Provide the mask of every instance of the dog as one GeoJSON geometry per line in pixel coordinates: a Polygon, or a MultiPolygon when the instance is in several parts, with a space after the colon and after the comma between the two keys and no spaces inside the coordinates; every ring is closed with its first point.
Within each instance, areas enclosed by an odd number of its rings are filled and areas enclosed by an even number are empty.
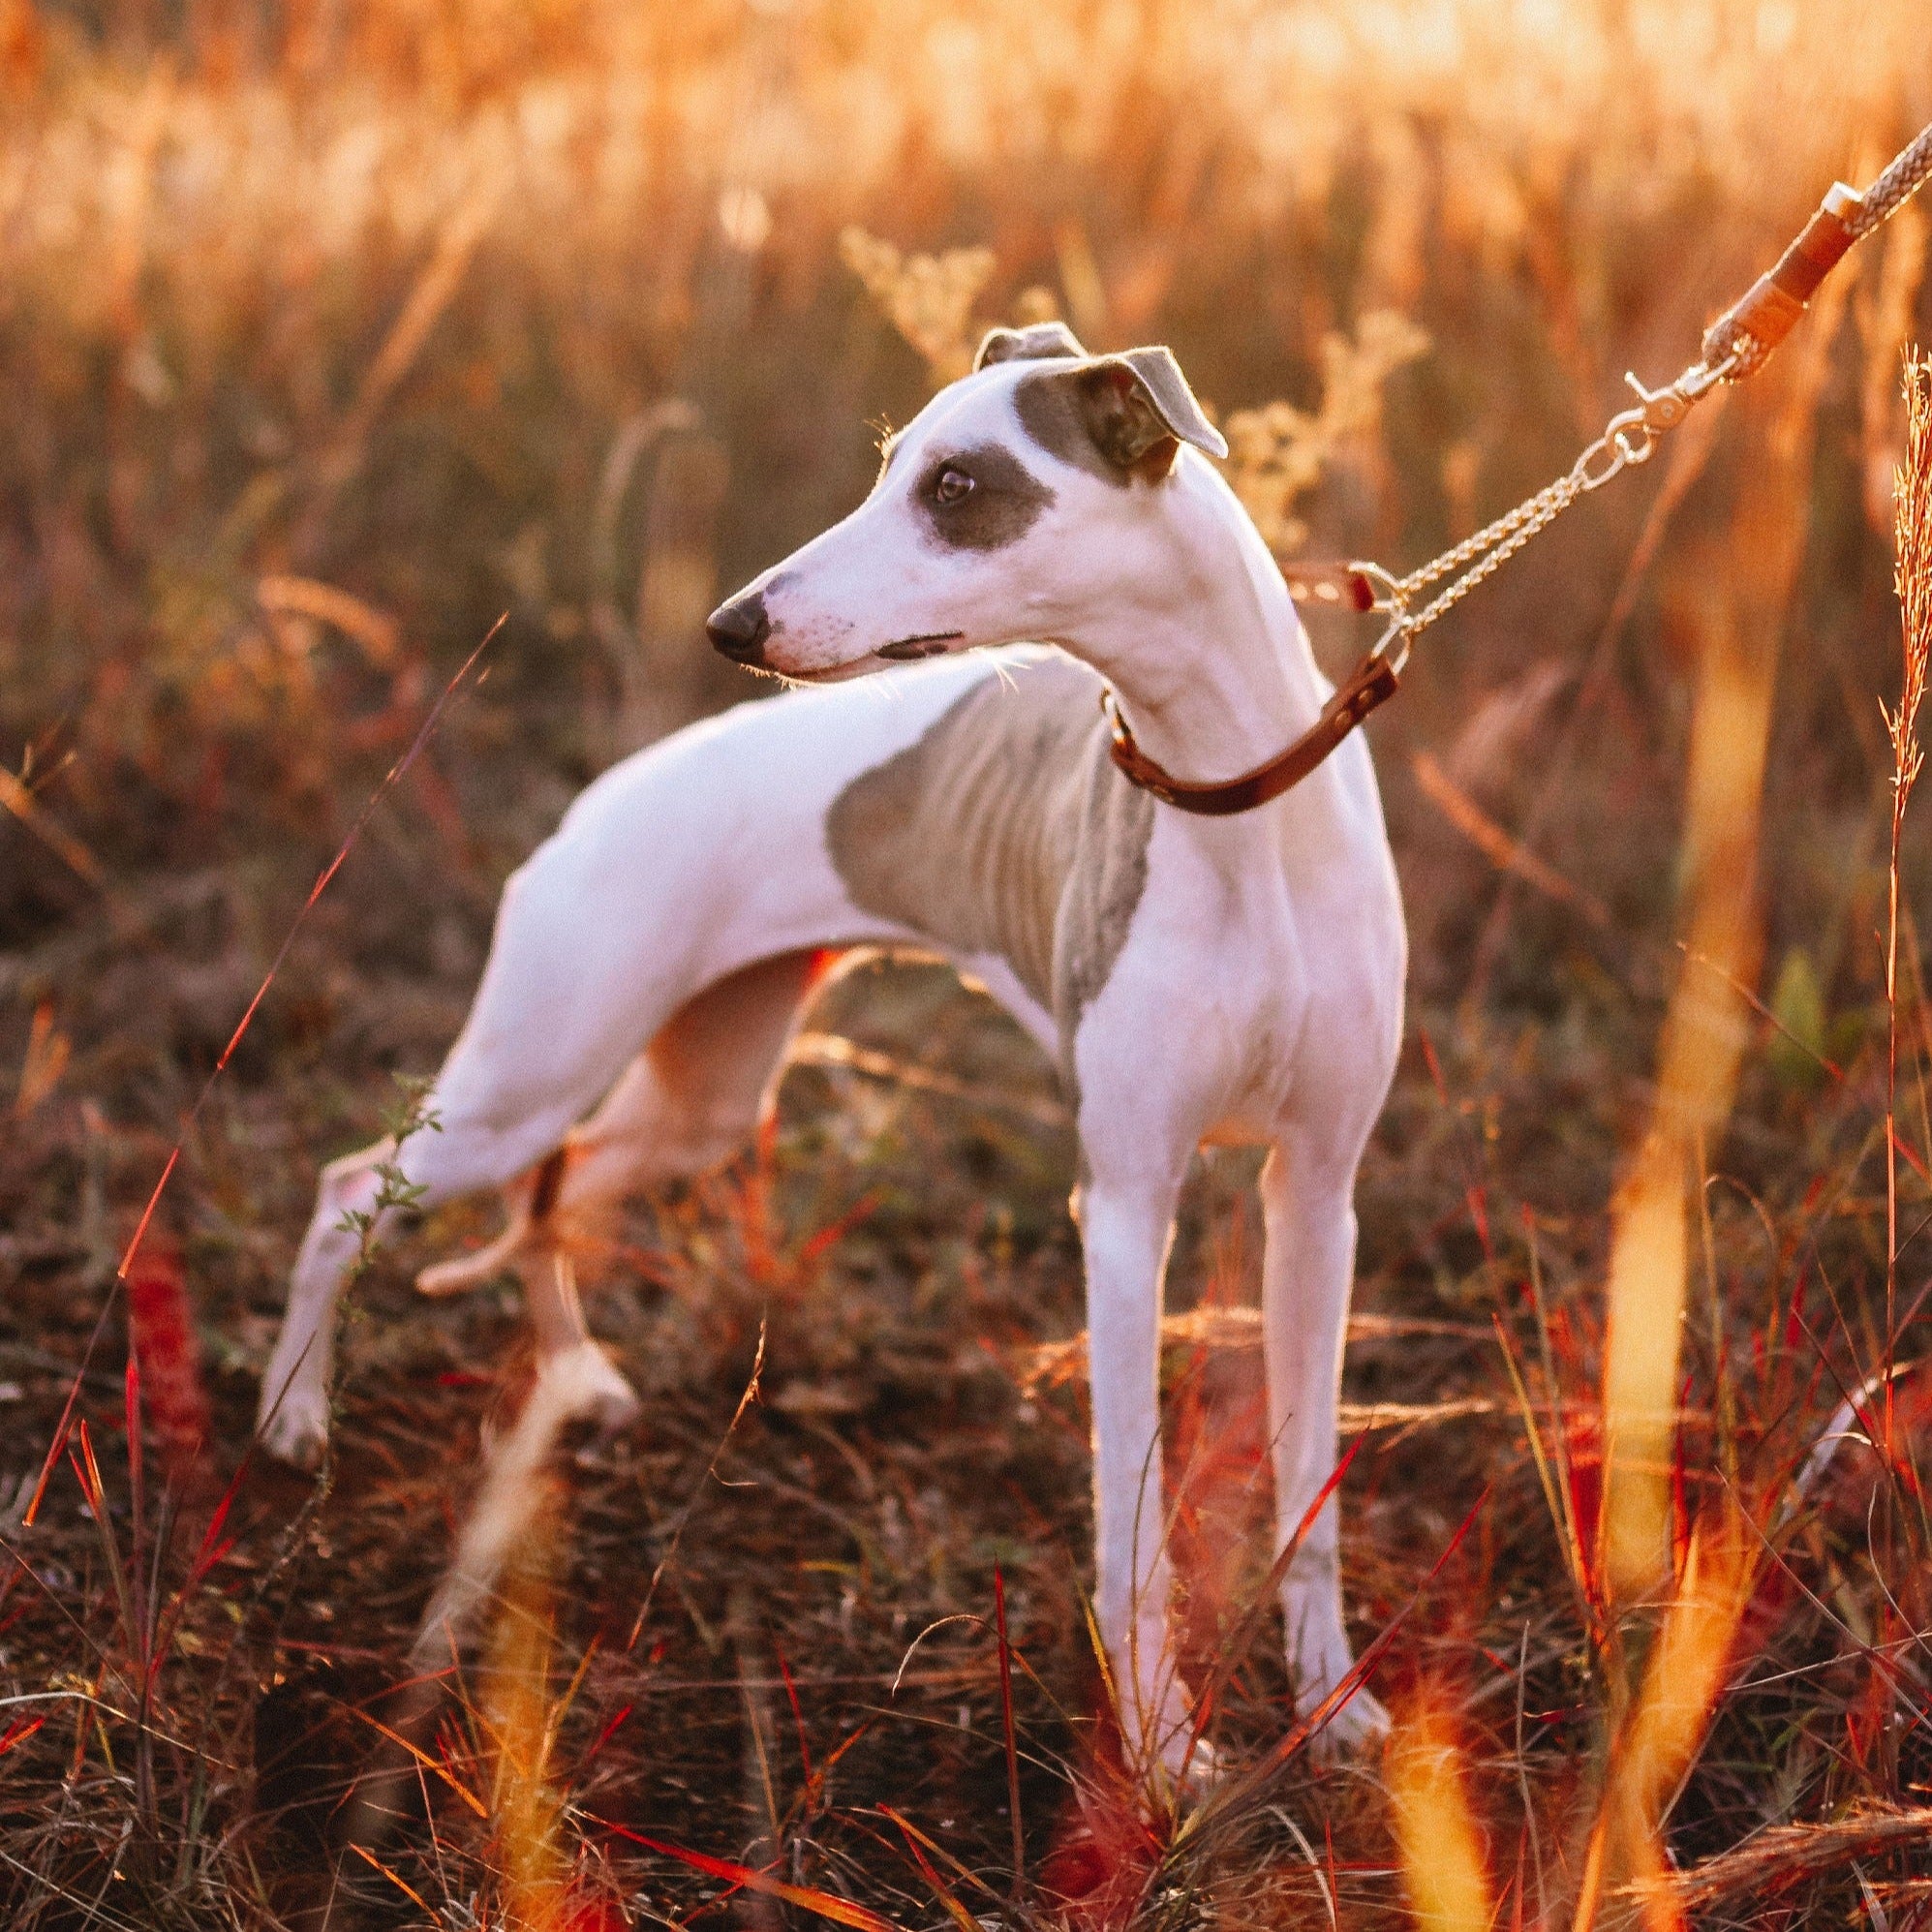
{"type": "MultiPolygon", "coordinates": [[[[1248,772],[1313,721],[1329,693],[1270,550],[1212,463],[1226,448],[1166,348],[1093,355],[1058,323],[991,332],[973,365],[886,443],[876,483],[856,510],[719,607],[706,629],[720,653],[797,688],[685,729],[598,777],[505,890],[479,992],[426,1103],[440,1129],[367,1149],[326,1168],[261,1394],[261,1435],[279,1457],[313,1464],[325,1443],[335,1303],[363,1236],[349,1215],[385,1216],[398,1170],[421,1206],[494,1187],[509,1198],[508,1231],[483,1254],[424,1271],[426,1292],[452,1292],[513,1263],[524,1276],[542,1366],[572,1378],[580,1407],[613,1427],[636,1415],[634,1395],[588,1334],[562,1254],[567,1228],[601,1204],[712,1167],[742,1149],[770,1106],[802,1006],[827,950],[899,948],[940,955],[1000,1002],[1055,1061],[1075,1117],[1092,1395],[1097,1615],[1130,1753],[1178,1776],[1199,1770],[1197,1729],[1170,1640],[1157,1380],[1163,1277],[1182,1178],[1203,1142],[1265,1146],[1263,1324],[1278,1548],[1285,1548],[1335,1469],[1339,1374],[1356,1243],[1354,1178],[1392,1079],[1401,1037],[1406,943],[1398,887],[1368,751],[1359,734],[1287,795],[1239,816],[1192,817],[1138,789],[1111,759],[1104,691],[1145,753],[1193,782],[1248,772]]],[[[1328,1497],[1282,1576],[1288,1661],[1304,1714],[1327,1700],[1353,1668],[1339,1589],[1337,1508],[1328,1497]]],[[[1327,1719],[1327,1747],[1362,1746],[1387,1730],[1381,1705],[1360,1689],[1327,1719]]]]}

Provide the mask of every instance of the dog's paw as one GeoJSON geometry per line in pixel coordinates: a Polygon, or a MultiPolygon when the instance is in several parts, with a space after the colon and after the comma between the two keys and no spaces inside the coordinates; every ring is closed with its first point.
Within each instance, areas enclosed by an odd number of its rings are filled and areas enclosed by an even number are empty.
{"type": "Polygon", "coordinates": [[[1144,1706],[1121,1713],[1131,1731],[1122,1733],[1129,1764],[1137,1765],[1145,1801],[1170,1810],[1199,1801],[1221,1780],[1228,1766],[1213,1745],[1201,1733],[1202,1713],[1191,1692],[1178,1679],[1170,1678],[1163,1686],[1147,1694],[1150,1705],[1158,1696],[1157,1715],[1144,1706]]]}
{"type": "Polygon", "coordinates": [[[1225,1775],[1226,1766],[1221,1755],[1207,1738],[1192,1735],[1191,1725],[1188,1730],[1178,1733],[1162,1752],[1163,1768],[1177,1796],[1184,1803],[1197,1801],[1209,1794],[1225,1775]]]}
{"type": "MultiPolygon", "coordinates": [[[[1391,1718],[1385,1706],[1365,1689],[1360,1687],[1314,1732],[1309,1744],[1310,1753],[1319,1763],[1331,1763],[1366,1755],[1378,1749],[1391,1732],[1391,1718]]],[[[1308,1701],[1306,1708],[1318,1707],[1319,1700],[1308,1701]]]]}
{"type": "Polygon", "coordinates": [[[328,1444],[329,1415],[325,1399],[307,1397],[291,1389],[271,1413],[262,1416],[259,1425],[259,1439],[267,1453],[281,1462],[308,1473],[320,1467],[328,1444]]]}
{"type": "Polygon", "coordinates": [[[614,1385],[598,1393],[586,1413],[603,1437],[619,1435],[628,1430],[638,1421],[643,1412],[642,1402],[622,1375],[616,1375],[614,1385]]]}
{"type": "Polygon", "coordinates": [[[588,1341],[544,1360],[539,1374],[556,1389],[566,1415],[591,1423],[604,1435],[616,1434],[629,1427],[642,1414],[642,1403],[632,1388],[598,1345],[588,1341]]]}

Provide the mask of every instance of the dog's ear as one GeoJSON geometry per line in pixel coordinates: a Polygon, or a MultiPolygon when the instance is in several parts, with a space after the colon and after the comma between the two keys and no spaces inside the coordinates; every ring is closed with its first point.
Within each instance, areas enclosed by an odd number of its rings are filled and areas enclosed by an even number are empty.
{"type": "Polygon", "coordinates": [[[1023,425],[1036,442],[1062,460],[1122,485],[1135,477],[1155,482],[1171,473],[1182,441],[1219,459],[1228,455],[1225,441],[1205,414],[1169,349],[1148,346],[1110,355],[1083,358],[1067,368],[1045,368],[1023,377],[1014,392],[1014,403],[1023,425]]]}
{"type": "Polygon", "coordinates": [[[1007,361],[1067,358],[1086,359],[1087,352],[1062,322],[1051,321],[1017,329],[997,326],[985,336],[972,362],[974,371],[1007,361]]]}
{"type": "Polygon", "coordinates": [[[1084,415],[1094,445],[1115,468],[1155,478],[1170,472],[1182,441],[1216,458],[1226,458],[1228,445],[1202,410],[1171,352],[1166,347],[1147,347],[1097,359],[1078,378],[1084,415]]]}

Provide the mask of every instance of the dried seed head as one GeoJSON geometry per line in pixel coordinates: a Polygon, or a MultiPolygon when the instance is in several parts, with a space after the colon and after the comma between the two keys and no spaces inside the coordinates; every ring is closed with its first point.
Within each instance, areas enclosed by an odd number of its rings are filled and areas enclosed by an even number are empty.
{"type": "Polygon", "coordinates": [[[1917,714],[1924,693],[1928,658],[1932,658],[1932,360],[1916,350],[1907,356],[1904,375],[1907,425],[1904,460],[1896,475],[1894,494],[1895,585],[1901,607],[1903,633],[1903,672],[1899,704],[1885,714],[1894,754],[1894,781],[1901,809],[1923,761],[1917,736],[1917,714]]]}
{"type": "Polygon", "coordinates": [[[895,328],[925,359],[935,383],[943,384],[966,373],[971,367],[974,345],[970,319],[973,306],[994,272],[997,259],[989,248],[952,249],[937,255],[903,256],[894,245],[854,225],[840,234],[840,255],[895,328]]]}

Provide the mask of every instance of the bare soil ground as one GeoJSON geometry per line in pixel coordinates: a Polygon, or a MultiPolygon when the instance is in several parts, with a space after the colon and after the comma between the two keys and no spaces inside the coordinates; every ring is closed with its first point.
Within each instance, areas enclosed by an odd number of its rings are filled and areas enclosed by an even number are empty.
{"type": "MultiPolygon", "coordinates": [[[[1412,927],[1409,1037],[1365,1169],[1343,1435],[1345,1591],[1397,1748],[1332,1767],[1294,1745],[1267,1570],[1251,1155],[1203,1154],[1173,1257],[1165,1381],[1188,1660],[1231,1777],[1181,1814],[1123,1791],[1083,1598],[1090,1534],[1070,1140],[1047,1068],[988,1003],[929,966],[872,968],[829,994],[767,1142],[576,1258],[596,1327],[646,1401],[635,1428],[546,1457],[488,1600],[440,1650],[416,1639],[532,1385],[515,1288],[425,1302],[414,1271],[494,1231],[487,1203],[439,1212],[372,1261],[345,1318],[333,1461],[310,1480],[250,1453],[256,1395],[320,1163],[366,1141],[461,1025],[503,880],[614,755],[747,693],[697,632],[708,603],[843,513],[875,471],[873,422],[905,422],[991,322],[1061,313],[1097,348],[1167,340],[1236,445],[1229,474],[1281,553],[1422,563],[1563,472],[1640,374],[1663,381],[1842,174],[1862,182],[1929,114],[1921,0],[1403,0],[1353,8],[1241,0],[882,0],[139,6],[0,0],[0,1919],[11,1928],[575,1928],[684,1922],[1135,1926],[1909,1926],[1932,1913],[1923,1294],[1932,1152],[1920,927],[1932,885],[1918,799],[1889,866],[1900,630],[1891,528],[1901,352],[1932,335],[1927,220],[1909,210],[1851,258],[1769,369],[1563,520],[1432,632],[1371,733],[1412,927]],[[1601,1561],[1608,1281],[1639,1150],[1672,1123],[1685,1239],[1627,1297],[1679,1339],[1667,1579],[1632,1599],[1601,1561]],[[211,1086],[308,893],[461,662],[503,614],[481,667],[359,832],[211,1086]],[[116,1269],[178,1141],[181,1154],[124,1282],[116,1269]]],[[[1342,672],[1364,638],[1317,615],[1318,658],[1342,672]]]]}
{"type": "MultiPolygon", "coordinates": [[[[581,1258],[596,1328],[647,1401],[643,1421],[616,1441],[572,1440],[493,1616],[451,1662],[439,1733],[368,1863],[336,1853],[345,1793],[382,1758],[412,1642],[496,1438],[527,1388],[529,1352],[510,1283],[440,1304],[414,1294],[413,1269],[490,1231],[487,1206],[445,1211],[375,1261],[347,1316],[333,1463],[315,1485],[248,1454],[256,1390],[317,1162],[374,1131],[392,1065],[427,1066],[460,1018],[479,933],[480,893],[398,893],[424,830],[406,802],[353,858],[199,1122],[138,1274],[195,1308],[185,1386],[206,1392],[213,1436],[175,1498],[167,1579],[177,1581],[230,1471],[243,1470],[213,1564],[189,1592],[156,1692],[157,1790],[143,1801],[127,1762],[128,1646],[112,1577],[74,1470],[57,1468],[34,1525],[18,1522],[83,1361],[79,1395],[123,1551],[133,1543],[123,1420],[128,1304],[107,1292],[118,1242],[168,1153],[167,1131],[114,1123],[168,1059],[205,1065],[248,976],[232,882],[212,876],[117,935],[97,913],[69,939],[101,1019],[79,1036],[70,1092],[19,1120],[0,1168],[13,1281],[0,1346],[11,1515],[4,1652],[12,1685],[71,1692],[0,1760],[14,1923],[264,1922],[348,1885],[369,1924],[422,1922],[411,1893],[453,1911],[501,1887],[503,1817],[485,1801],[502,1743],[502,1619],[546,1626],[556,1734],[546,1769],[592,1893],[679,1920],[732,1887],[619,1831],[761,1866],[914,1922],[938,1909],[888,1805],[993,1889],[942,1873],[980,1911],[1008,1896],[1011,1849],[994,1574],[1005,1580],[1028,1913],[1069,1896],[1099,1912],[1124,1870],[1150,1922],[1316,1922],[1399,1915],[1377,1763],[1319,1767],[1304,1751],[1200,1840],[1143,1834],[1119,1790],[1082,1594],[1089,1537],[1084,1391],[1062,1343],[1081,1328],[1069,1139],[1045,1065],[997,1010],[934,967],[875,966],[836,986],[812,1025],[879,1058],[794,1068],[770,1140],[712,1181],[635,1210],[609,1252],[581,1258]],[[422,924],[443,935],[428,960],[388,950],[422,924]]],[[[1560,1865],[1599,1717],[1581,1626],[1496,1333],[1509,1334],[1537,1399],[1587,1403],[1602,1183],[1619,1126],[1605,1068],[1630,997],[1585,946],[1547,958],[1551,1011],[1458,1044],[1456,1016],[1423,1007],[1362,1191],[1363,1257],[1347,1382],[1346,1585],[1362,1641],[1401,1620],[1372,1681],[1386,1693],[1448,1673],[1492,1799],[1560,1865]],[[1472,1509],[1470,1533],[1439,1577],[1428,1572],[1472,1509]],[[1532,1249],[1548,1308],[1540,1331],[1527,1282],[1532,1249]]],[[[1275,1620],[1252,1610],[1267,1561],[1258,1360],[1238,1313],[1257,1297],[1252,1155],[1204,1153],[1173,1264],[1167,1384],[1193,1673],[1239,1650],[1211,1733],[1239,1764],[1260,1761],[1289,1723],[1275,1620]]],[[[1804,1560],[1766,1601],[1759,1687],[1735,1693],[1672,1829],[1680,1857],[1725,1849],[1790,1794],[1838,1777],[1814,1681],[1856,1674],[1836,1646],[1858,1583],[1856,1497],[1818,1512],[1804,1560]]],[[[1790,1271],[1840,1281],[1861,1261],[1871,1213],[1848,1164],[1836,1189],[1779,1199],[1836,1127],[1844,1153],[1864,1137],[1848,1082],[1824,1100],[1761,1070],[1733,1144],[1733,1171],[1798,1227],[1790,1271]]],[[[1733,1301],[1720,1323],[1752,1387],[1745,1454],[1791,1455],[1835,1403],[1786,1297],[1779,1310],[1733,1301]]],[[[1766,1234],[1719,1205],[1711,1237],[1719,1276],[1766,1234]]],[[[156,1535],[157,1420],[150,1375],[146,1534],[156,1535]]]]}

